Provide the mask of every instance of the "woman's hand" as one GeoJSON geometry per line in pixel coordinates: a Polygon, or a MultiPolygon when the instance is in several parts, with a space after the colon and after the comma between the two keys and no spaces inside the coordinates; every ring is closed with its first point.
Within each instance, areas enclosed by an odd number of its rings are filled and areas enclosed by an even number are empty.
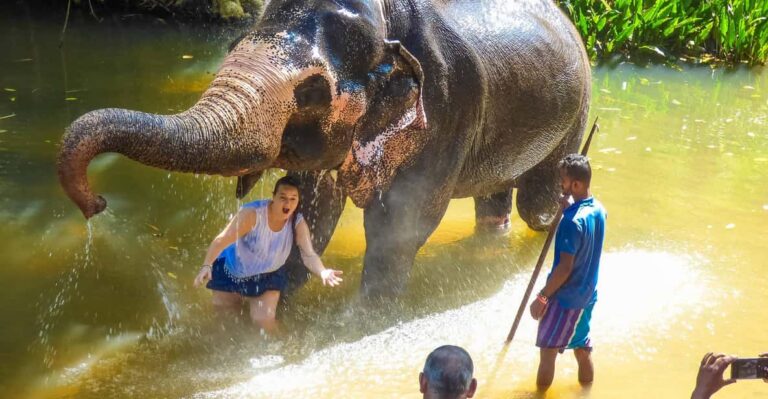
{"type": "Polygon", "coordinates": [[[204,284],[208,281],[211,280],[212,276],[211,278],[212,267],[208,265],[204,265],[201,269],[199,273],[196,277],[194,281],[194,287],[198,287],[204,284]]]}
{"type": "Polygon", "coordinates": [[[340,277],[344,272],[332,269],[326,269],[321,272],[320,276],[324,285],[327,285],[333,287],[339,284],[344,280],[340,277]]]}

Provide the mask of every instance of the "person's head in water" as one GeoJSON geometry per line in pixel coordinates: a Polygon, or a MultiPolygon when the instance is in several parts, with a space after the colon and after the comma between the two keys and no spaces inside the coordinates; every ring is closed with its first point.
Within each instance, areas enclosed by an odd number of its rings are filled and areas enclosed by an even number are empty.
{"type": "Polygon", "coordinates": [[[591,168],[587,157],[579,154],[569,154],[559,162],[558,167],[560,176],[562,191],[564,196],[572,195],[577,200],[589,197],[589,191],[591,179],[591,168]]]}
{"type": "Polygon", "coordinates": [[[436,399],[460,399],[473,397],[477,386],[477,381],[473,377],[473,363],[469,354],[463,349],[456,346],[446,345],[437,348],[428,355],[423,371],[419,376],[420,388],[423,398],[436,399]]]}
{"type": "Polygon", "coordinates": [[[276,214],[279,210],[279,214],[286,220],[294,213],[299,203],[299,195],[300,183],[299,179],[293,176],[285,176],[277,180],[274,187],[272,201],[273,210],[276,214]]]}

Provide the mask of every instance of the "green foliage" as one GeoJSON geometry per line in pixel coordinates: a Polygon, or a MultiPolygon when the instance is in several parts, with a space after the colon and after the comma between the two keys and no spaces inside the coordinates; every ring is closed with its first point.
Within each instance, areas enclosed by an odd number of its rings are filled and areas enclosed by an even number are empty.
{"type": "Polygon", "coordinates": [[[694,60],[705,62],[716,60],[731,62],[765,63],[768,58],[768,0],[558,0],[561,7],[573,21],[584,40],[591,59],[607,58],[616,53],[626,55],[643,53],[653,57],[669,58],[669,54],[676,54],[694,60]]]}

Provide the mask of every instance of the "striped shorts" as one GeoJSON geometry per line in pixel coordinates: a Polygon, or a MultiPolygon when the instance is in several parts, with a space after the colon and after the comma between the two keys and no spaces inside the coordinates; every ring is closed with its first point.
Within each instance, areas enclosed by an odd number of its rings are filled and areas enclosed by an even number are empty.
{"type": "Polygon", "coordinates": [[[590,322],[594,303],[589,305],[583,309],[567,309],[560,306],[557,300],[552,300],[548,305],[544,315],[539,324],[536,343],[536,346],[542,348],[557,348],[561,353],[566,349],[574,349],[578,348],[592,350],[592,344],[589,337],[590,327],[590,322]]]}

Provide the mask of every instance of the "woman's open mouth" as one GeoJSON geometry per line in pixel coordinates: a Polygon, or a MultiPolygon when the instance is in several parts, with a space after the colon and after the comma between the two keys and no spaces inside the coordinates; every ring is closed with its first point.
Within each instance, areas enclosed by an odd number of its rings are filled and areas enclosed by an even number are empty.
{"type": "Polygon", "coordinates": [[[282,212],[285,214],[288,214],[290,211],[290,209],[288,208],[282,208],[282,212]]]}

